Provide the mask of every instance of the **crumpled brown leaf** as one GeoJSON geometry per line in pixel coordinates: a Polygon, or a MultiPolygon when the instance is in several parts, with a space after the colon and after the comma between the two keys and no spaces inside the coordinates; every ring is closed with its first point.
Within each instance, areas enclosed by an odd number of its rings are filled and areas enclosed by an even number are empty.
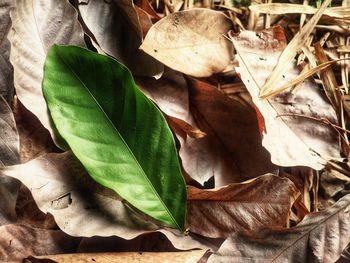
{"type": "MultiPolygon", "coordinates": [[[[199,129],[208,135],[202,139],[208,140],[210,147],[210,151],[214,152],[215,159],[209,159],[203,151],[201,155],[207,162],[207,167],[201,168],[215,177],[215,186],[217,187],[232,183],[241,182],[269,172],[273,172],[276,168],[271,162],[269,153],[262,147],[258,124],[255,110],[248,103],[244,103],[241,99],[234,99],[234,96],[228,97],[212,85],[202,81],[194,79],[188,79],[190,95],[190,106],[199,129]]],[[[201,153],[202,149],[198,143],[201,139],[196,140],[187,140],[184,147],[190,147],[194,150],[191,155],[186,156],[186,160],[182,157],[183,162],[192,162],[195,155],[201,153]]],[[[182,150],[180,148],[180,156],[182,150]]]]}
{"type": "Polygon", "coordinates": [[[0,95],[2,96],[10,103],[13,97],[14,92],[13,77],[13,68],[9,60],[10,52],[10,43],[7,38],[7,34],[9,30],[11,23],[10,15],[9,14],[12,0],[2,0],[0,3],[0,19],[1,17],[0,24],[0,95]]]}
{"type": "Polygon", "coordinates": [[[13,0],[13,8],[10,13],[12,21],[12,26],[8,37],[11,43],[11,51],[10,60],[14,68],[14,82],[17,95],[25,107],[35,114],[41,122],[50,132],[54,138],[54,133],[52,129],[47,111],[46,103],[43,97],[41,86],[43,75],[43,67],[48,49],[54,44],[70,44],[74,45],[85,46],[83,32],[77,18],[77,13],[67,0],[13,0]]]}
{"type": "Polygon", "coordinates": [[[24,164],[4,168],[0,169],[0,176],[6,175],[19,179],[30,189],[35,200],[40,210],[53,215],[57,224],[63,231],[72,236],[82,236],[86,237],[97,236],[117,236],[127,239],[131,239],[142,234],[150,232],[158,231],[166,235],[176,248],[180,249],[207,248],[207,244],[203,244],[190,236],[186,236],[180,232],[161,228],[144,215],[133,210],[122,200],[116,194],[94,182],[91,178],[85,171],[80,163],[68,152],[59,154],[48,154],[44,155],[24,164]]]}
{"type": "Polygon", "coordinates": [[[334,262],[339,258],[343,250],[350,241],[350,193],[348,195],[339,200],[335,205],[321,212],[308,214],[298,226],[288,229],[267,229],[263,231],[246,233],[238,233],[233,235],[224,242],[219,251],[209,258],[209,263],[228,262],[238,262],[240,263],[249,262],[334,262]]]}
{"type": "MultiPolygon", "coordinates": [[[[308,166],[317,170],[322,169],[326,161],[331,158],[340,158],[339,136],[336,131],[320,119],[324,118],[335,124],[338,123],[335,111],[315,83],[308,79],[295,91],[287,90],[269,99],[259,99],[259,92],[277,63],[279,57],[286,45],[286,40],[282,28],[274,27],[259,33],[244,31],[238,35],[232,37],[233,44],[237,52],[236,56],[239,62],[238,72],[265,120],[266,131],[263,135],[263,144],[271,154],[272,162],[281,166],[308,166]]],[[[278,86],[296,77],[299,73],[295,60],[285,65],[285,73],[278,82],[278,86]]]]}
{"type": "Polygon", "coordinates": [[[282,227],[286,226],[291,208],[294,202],[300,193],[296,188],[293,182],[286,178],[282,178],[271,174],[266,174],[245,182],[237,184],[231,184],[225,187],[219,189],[207,190],[201,190],[190,186],[188,189],[188,199],[187,226],[193,232],[207,237],[216,238],[228,237],[236,232],[243,231],[254,231],[266,227],[282,227]]]}
{"type": "Polygon", "coordinates": [[[144,52],[138,49],[143,39],[141,27],[138,15],[133,4],[132,0],[121,0],[109,1],[91,0],[86,3],[79,4],[79,10],[83,20],[87,27],[93,35],[92,40],[96,40],[98,46],[106,53],[114,57],[129,68],[135,74],[141,76],[160,76],[163,72],[164,68],[162,64],[144,52]]]}
{"type": "Polygon", "coordinates": [[[192,76],[201,77],[209,76],[215,73],[222,72],[231,62],[233,58],[233,53],[232,46],[224,36],[232,27],[230,19],[220,12],[207,9],[193,9],[182,11],[171,14],[162,19],[152,26],[148,32],[140,48],[150,55],[163,63],[173,69],[192,76]]]}

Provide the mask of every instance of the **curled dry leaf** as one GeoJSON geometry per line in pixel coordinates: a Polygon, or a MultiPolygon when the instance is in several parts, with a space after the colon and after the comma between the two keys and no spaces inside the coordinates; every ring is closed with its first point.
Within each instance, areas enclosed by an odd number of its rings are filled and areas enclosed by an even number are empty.
{"type": "Polygon", "coordinates": [[[178,252],[140,252],[104,253],[93,253],[69,254],[57,255],[43,256],[37,257],[30,259],[26,259],[28,263],[36,263],[35,259],[49,260],[53,260],[54,262],[67,263],[76,262],[74,263],[97,262],[101,262],[120,263],[131,262],[168,263],[189,263],[198,262],[200,258],[204,255],[205,251],[203,250],[194,250],[196,251],[178,252]]]}
{"type": "Polygon", "coordinates": [[[71,237],[59,230],[48,230],[15,224],[8,224],[10,225],[0,226],[0,262],[22,262],[22,259],[31,255],[42,255],[66,253],[71,253],[75,252],[81,239],[77,237],[71,237]]]}
{"type": "Polygon", "coordinates": [[[171,68],[193,76],[202,77],[209,76],[215,73],[222,72],[230,63],[233,57],[233,53],[232,46],[224,36],[232,27],[231,20],[222,13],[207,9],[193,9],[185,11],[177,12],[169,15],[162,19],[152,26],[140,48],[147,53],[171,68]]]}
{"type": "MultiPolygon", "coordinates": [[[[316,120],[326,119],[333,123],[337,124],[337,117],[335,111],[317,86],[310,79],[306,79],[297,90],[293,92],[289,89],[270,99],[259,99],[259,93],[261,88],[277,63],[279,57],[286,45],[286,40],[283,31],[280,27],[274,27],[257,34],[255,32],[245,31],[238,35],[231,37],[236,50],[239,63],[237,70],[265,120],[266,132],[263,136],[263,144],[270,153],[274,163],[281,166],[308,166],[318,170],[323,168],[326,160],[340,156],[339,136],[333,128],[321,121],[316,120]]],[[[284,65],[286,73],[281,76],[277,86],[281,86],[286,82],[297,77],[299,73],[294,59],[288,64],[284,65]]]]}
{"type": "Polygon", "coordinates": [[[2,0],[0,3],[0,19],[1,17],[0,24],[0,95],[2,96],[9,102],[12,100],[14,91],[13,80],[13,68],[9,60],[10,52],[10,43],[7,38],[7,34],[9,30],[11,23],[10,15],[9,15],[11,4],[11,0],[2,0]]]}
{"type": "Polygon", "coordinates": [[[14,81],[17,95],[25,107],[35,114],[44,126],[54,136],[47,111],[46,104],[42,94],[41,85],[43,77],[43,67],[48,49],[54,44],[72,44],[81,46],[85,46],[83,32],[78,22],[76,10],[70,4],[68,0],[14,0],[11,12],[12,26],[8,37],[11,43],[11,53],[10,60],[14,67],[14,81]]]}
{"type": "Polygon", "coordinates": [[[284,227],[287,223],[291,207],[294,202],[300,193],[296,188],[293,182],[286,178],[282,178],[271,174],[267,174],[239,184],[232,184],[222,188],[213,190],[202,190],[192,187],[188,187],[188,205],[187,224],[191,231],[208,237],[215,238],[227,237],[236,232],[257,230],[266,227],[284,227]]]}
{"type": "MultiPolygon", "coordinates": [[[[215,159],[211,160],[204,155],[202,155],[207,162],[206,173],[211,173],[211,176],[215,176],[215,186],[221,186],[235,182],[241,182],[265,173],[271,172],[275,170],[275,166],[271,163],[269,153],[262,147],[256,114],[255,110],[247,103],[244,103],[240,98],[236,100],[234,96],[228,97],[213,86],[205,82],[193,79],[189,79],[190,101],[192,111],[199,128],[208,135],[203,138],[209,141],[211,151],[215,153],[215,159]]],[[[187,155],[185,161],[192,162],[192,155],[187,155]]],[[[191,145],[193,141],[189,140],[185,142],[190,147],[196,147],[191,145]]],[[[192,153],[195,157],[196,151],[201,151],[201,147],[192,153]]],[[[183,161],[185,156],[181,156],[183,161]]]]}
{"type": "Polygon", "coordinates": [[[242,263],[247,262],[333,262],[338,259],[344,249],[350,241],[350,194],[341,199],[333,206],[321,212],[308,214],[298,226],[288,229],[267,229],[263,231],[246,233],[239,233],[235,234],[225,241],[217,253],[210,257],[208,262],[238,262],[242,263]]]}
{"type": "Polygon", "coordinates": [[[207,248],[207,246],[200,243],[189,236],[185,236],[177,231],[162,229],[149,218],[145,218],[143,214],[135,212],[129,208],[128,204],[119,198],[114,192],[95,183],[85,171],[80,163],[68,152],[60,154],[47,154],[37,158],[27,163],[15,166],[10,166],[0,170],[0,175],[7,175],[19,179],[30,189],[35,200],[38,206],[43,212],[52,214],[61,230],[72,236],[82,236],[86,237],[97,236],[117,236],[127,239],[131,239],[141,234],[156,231],[163,233],[173,244],[177,249],[207,248]]]}
{"type": "MultiPolygon", "coordinates": [[[[11,165],[15,164],[19,162],[19,138],[14,118],[11,110],[5,99],[0,95],[0,167],[7,165],[11,165]]],[[[0,176],[0,226],[6,224],[10,223],[16,219],[16,215],[15,208],[18,190],[19,190],[20,184],[17,180],[4,176],[0,176]]]]}
{"type": "Polygon", "coordinates": [[[109,1],[91,0],[86,3],[79,4],[79,10],[85,24],[93,35],[93,39],[97,41],[97,45],[106,53],[114,57],[129,68],[134,74],[142,76],[158,76],[162,74],[164,69],[163,65],[147,54],[138,49],[142,42],[142,31],[138,15],[133,4],[132,0],[121,0],[109,1]]]}

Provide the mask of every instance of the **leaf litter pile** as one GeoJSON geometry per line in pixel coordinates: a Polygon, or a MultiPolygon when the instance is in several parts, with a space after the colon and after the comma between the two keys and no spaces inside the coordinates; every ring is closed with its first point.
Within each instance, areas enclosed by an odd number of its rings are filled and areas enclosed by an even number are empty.
{"type": "Polygon", "coordinates": [[[0,262],[350,262],[350,168],[349,157],[350,101],[349,85],[350,59],[350,1],[320,1],[260,2],[213,0],[200,1],[188,0],[0,0],[0,262]]]}

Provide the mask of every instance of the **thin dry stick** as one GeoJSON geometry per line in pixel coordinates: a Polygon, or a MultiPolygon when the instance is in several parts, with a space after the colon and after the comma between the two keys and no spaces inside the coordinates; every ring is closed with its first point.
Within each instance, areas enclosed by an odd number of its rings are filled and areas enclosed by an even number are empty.
{"type": "Polygon", "coordinates": [[[305,43],[321,17],[324,11],[331,2],[331,0],[325,0],[319,9],[308,22],[294,37],[281,54],[277,64],[270,76],[268,78],[266,82],[261,89],[260,93],[260,97],[265,97],[276,91],[274,87],[279,78],[285,70],[285,64],[290,62],[305,43]]]}

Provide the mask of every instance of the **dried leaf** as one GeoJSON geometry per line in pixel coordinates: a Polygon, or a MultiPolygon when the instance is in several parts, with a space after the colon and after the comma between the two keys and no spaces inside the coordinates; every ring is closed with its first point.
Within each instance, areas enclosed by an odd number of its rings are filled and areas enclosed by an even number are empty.
{"type": "Polygon", "coordinates": [[[10,225],[0,226],[0,262],[21,262],[22,259],[31,255],[42,255],[66,253],[70,253],[75,252],[81,238],[68,236],[59,230],[48,230],[15,224],[8,224],[10,225]]]}
{"type": "MultiPolygon", "coordinates": [[[[317,85],[308,79],[293,93],[289,90],[269,99],[259,99],[260,89],[272,71],[286,45],[284,34],[280,26],[258,33],[246,31],[232,38],[236,50],[239,63],[237,70],[265,120],[266,132],[263,136],[263,146],[271,152],[272,162],[281,166],[307,166],[317,169],[322,169],[327,159],[340,157],[340,150],[338,134],[328,125],[317,119],[326,119],[332,123],[338,124],[337,116],[333,108],[321,92],[317,85]],[[306,119],[297,115],[306,115],[306,119]]],[[[286,82],[297,77],[299,73],[294,60],[284,64],[285,73],[276,86],[281,86],[286,82]]]]}
{"type": "Polygon", "coordinates": [[[134,74],[141,76],[160,76],[163,72],[164,68],[163,65],[150,56],[138,49],[142,42],[142,32],[140,22],[137,13],[131,0],[99,1],[101,0],[91,0],[86,4],[80,4],[79,8],[82,18],[86,25],[93,35],[92,39],[96,39],[97,43],[96,44],[106,53],[114,57],[129,68],[134,74]]]}
{"type": "Polygon", "coordinates": [[[0,170],[0,175],[6,175],[19,179],[30,189],[35,200],[38,206],[43,212],[52,214],[61,230],[72,236],[82,236],[86,237],[97,236],[119,236],[125,239],[131,239],[144,233],[158,231],[166,235],[176,248],[180,249],[207,248],[207,246],[200,243],[189,236],[185,236],[177,231],[161,229],[149,218],[145,218],[142,213],[137,213],[130,209],[127,204],[123,201],[112,191],[97,184],[88,176],[80,163],[73,158],[69,152],[60,154],[48,154],[21,165],[7,167],[0,170]]]}
{"type": "Polygon", "coordinates": [[[10,13],[12,21],[12,26],[8,37],[11,43],[11,53],[10,60],[14,67],[14,81],[17,95],[25,107],[35,114],[41,122],[50,132],[53,137],[53,133],[47,112],[46,104],[42,94],[41,85],[43,74],[43,67],[48,49],[54,44],[73,44],[81,46],[85,46],[84,41],[83,32],[78,22],[77,14],[74,8],[70,5],[68,0],[17,0],[13,2],[13,8],[10,13]]]}
{"type": "Polygon", "coordinates": [[[233,53],[232,46],[224,36],[232,27],[230,19],[220,12],[206,9],[192,9],[185,11],[178,12],[167,16],[155,24],[149,31],[145,39],[140,48],[147,53],[171,68],[192,76],[202,77],[209,76],[215,73],[222,72],[230,63],[233,57],[233,53]]]}
{"type": "Polygon", "coordinates": [[[0,19],[1,17],[0,24],[0,96],[2,96],[10,103],[12,100],[14,92],[13,77],[13,68],[9,61],[10,51],[10,43],[7,38],[7,34],[9,30],[11,23],[10,15],[9,15],[11,4],[11,0],[2,0],[0,3],[0,19]]]}
{"type": "Polygon", "coordinates": [[[308,214],[298,226],[288,229],[267,229],[263,231],[246,233],[239,233],[235,234],[225,241],[217,253],[209,258],[209,263],[216,262],[238,262],[242,263],[247,262],[333,262],[338,259],[344,249],[350,240],[350,194],[341,199],[333,206],[322,212],[308,214]]]}
{"type": "MultiPolygon", "coordinates": [[[[206,157],[204,152],[202,156],[207,162],[203,170],[215,177],[215,183],[216,187],[235,182],[241,182],[268,172],[274,171],[275,167],[271,164],[269,153],[262,146],[255,110],[249,104],[228,97],[211,85],[201,81],[193,79],[189,79],[190,89],[190,101],[192,110],[199,128],[208,135],[203,139],[208,140],[210,145],[210,151],[214,152],[215,159],[211,160],[206,157]]],[[[186,161],[191,163],[193,160],[189,154],[186,161]]],[[[185,142],[191,144],[191,139],[185,142]]],[[[195,169],[196,163],[192,164],[195,169]]],[[[184,156],[181,157],[184,163],[184,156]]],[[[193,152],[194,155],[199,153],[193,152]]]]}
{"type": "Polygon", "coordinates": [[[288,220],[290,210],[292,205],[299,194],[293,182],[286,178],[282,178],[271,174],[267,174],[239,184],[232,184],[222,188],[213,190],[202,190],[192,187],[188,187],[188,205],[187,224],[191,231],[198,234],[212,238],[227,237],[236,232],[243,231],[251,231],[266,227],[284,227],[288,220]]]}
{"type": "Polygon", "coordinates": [[[141,262],[158,263],[156,262],[165,263],[190,263],[197,262],[204,255],[205,251],[203,250],[194,250],[196,251],[178,252],[132,252],[112,253],[114,252],[106,253],[94,253],[68,254],[56,255],[44,256],[26,259],[28,263],[32,262],[33,263],[38,262],[34,259],[39,259],[52,260],[56,262],[65,263],[69,263],[73,262],[77,263],[94,262],[124,263],[141,262]]]}

